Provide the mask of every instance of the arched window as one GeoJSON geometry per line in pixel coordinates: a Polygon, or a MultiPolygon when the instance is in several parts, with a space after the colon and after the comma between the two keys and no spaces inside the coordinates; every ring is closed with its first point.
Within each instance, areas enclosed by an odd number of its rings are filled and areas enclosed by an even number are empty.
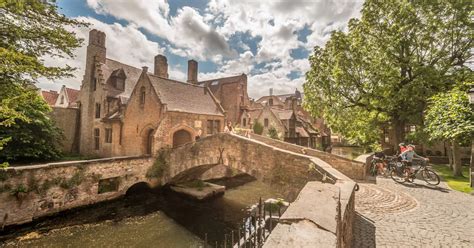
{"type": "Polygon", "coordinates": [[[142,104],[142,106],[145,102],[146,91],[145,87],[142,86],[140,89],[140,104],[142,104]]]}
{"type": "Polygon", "coordinates": [[[60,100],[60,104],[64,104],[64,96],[61,96],[60,100]]]}

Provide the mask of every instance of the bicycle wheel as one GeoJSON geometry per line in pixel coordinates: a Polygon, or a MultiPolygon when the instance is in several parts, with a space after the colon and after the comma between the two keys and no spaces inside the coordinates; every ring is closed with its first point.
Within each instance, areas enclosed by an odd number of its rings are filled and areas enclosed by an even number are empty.
{"type": "Polygon", "coordinates": [[[405,182],[405,178],[401,169],[397,168],[393,168],[390,173],[390,177],[393,178],[391,179],[398,183],[402,183],[405,182]]]}
{"type": "Polygon", "coordinates": [[[432,185],[437,185],[440,183],[440,179],[438,175],[433,171],[429,169],[424,169],[421,173],[421,175],[424,181],[429,184],[432,185]]]}

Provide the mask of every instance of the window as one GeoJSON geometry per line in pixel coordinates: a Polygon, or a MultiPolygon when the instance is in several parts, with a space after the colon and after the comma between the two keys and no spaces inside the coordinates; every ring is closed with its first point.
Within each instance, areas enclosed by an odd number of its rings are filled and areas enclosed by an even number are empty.
{"type": "Polygon", "coordinates": [[[268,127],[269,126],[269,122],[268,118],[265,118],[264,121],[264,127],[268,127]]]}
{"type": "Polygon", "coordinates": [[[60,100],[60,104],[64,104],[64,96],[61,96],[60,100]]]}
{"type": "Polygon", "coordinates": [[[94,136],[95,150],[99,150],[100,134],[100,129],[96,128],[94,130],[94,136]]]}
{"type": "Polygon", "coordinates": [[[215,120],[214,123],[214,133],[216,134],[220,132],[220,122],[219,120],[215,120]]]}
{"type": "Polygon", "coordinates": [[[112,128],[106,128],[105,131],[105,143],[112,143],[112,128]]]}
{"type": "Polygon", "coordinates": [[[218,120],[208,120],[207,123],[207,135],[209,135],[216,134],[220,132],[220,121],[218,120]]]}
{"type": "Polygon", "coordinates": [[[115,80],[115,88],[119,90],[124,90],[125,80],[125,79],[120,77],[116,77],[115,80]]]}
{"type": "Polygon", "coordinates": [[[213,120],[208,120],[207,123],[207,128],[206,126],[207,130],[207,135],[211,135],[213,131],[213,120]]]}
{"type": "Polygon", "coordinates": [[[145,102],[145,96],[146,92],[145,91],[145,87],[141,87],[140,92],[140,104],[142,104],[142,106],[145,102]]]}
{"type": "Polygon", "coordinates": [[[269,106],[273,106],[273,100],[271,97],[268,102],[269,104],[269,106]]]}
{"type": "Polygon", "coordinates": [[[247,123],[246,122],[246,118],[243,118],[243,125],[245,128],[247,123]]]}
{"type": "Polygon", "coordinates": [[[101,105],[100,103],[96,103],[95,114],[95,118],[100,118],[101,114],[100,116],[101,109],[101,105]]]}

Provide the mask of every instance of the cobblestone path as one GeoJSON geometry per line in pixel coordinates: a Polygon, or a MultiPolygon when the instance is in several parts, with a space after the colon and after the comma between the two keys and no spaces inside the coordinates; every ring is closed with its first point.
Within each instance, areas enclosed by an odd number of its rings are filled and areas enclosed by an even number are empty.
{"type": "Polygon", "coordinates": [[[389,179],[377,178],[377,184],[359,183],[360,189],[356,194],[356,209],[357,213],[354,228],[354,247],[474,247],[474,196],[451,190],[442,182],[438,187],[432,187],[427,185],[422,181],[416,179],[415,184],[398,184],[389,179]]]}

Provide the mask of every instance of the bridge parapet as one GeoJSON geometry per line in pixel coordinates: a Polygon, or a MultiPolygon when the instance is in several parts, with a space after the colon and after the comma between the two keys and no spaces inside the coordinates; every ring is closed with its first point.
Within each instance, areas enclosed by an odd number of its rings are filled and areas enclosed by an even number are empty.
{"type": "Polygon", "coordinates": [[[316,157],[328,163],[335,169],[352,179],[359,180],[365,180],[367,171],[366,164],[359,161],[352,160],[344,157],[314,149],[293,144],[255,134],[251,134],[251,138],[272,146],[297,153],[311,156],[316,157]]]}
{"type": "Polygon", "coordinates": [[[138,182],[146,182],[151,185],[159,182],[147,180],[146,172],[153,162],[151,157],[115,157],[111,158],[77,161],[73,161],[16,167],[11,167],[0,171],[0,227],[9,225],[29,222],[39,217],[51,214],[75,207],[87,205],[116,198],[125,194],[129,187],[138,182]]]}

